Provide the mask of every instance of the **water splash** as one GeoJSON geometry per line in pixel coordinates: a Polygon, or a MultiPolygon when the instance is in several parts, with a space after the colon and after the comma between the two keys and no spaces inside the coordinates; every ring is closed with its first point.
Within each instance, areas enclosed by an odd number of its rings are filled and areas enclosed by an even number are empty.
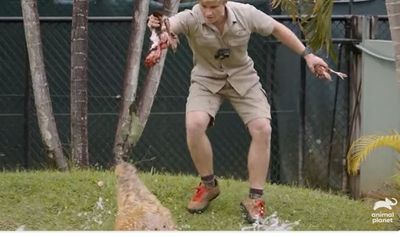
{"type": "Polygon", "coordinates": [[[22,225],[18,227],[15,231],[26,231],[26,226],[24,225],[22,225]]]}
{"type": "Polygon", "coordinates": [[[103,199],[102,197],[99,197],[98,201],[96,203],[96,209],[97,209],[103,210],[104,208],[103,202],[104,204],[103,199]]]}
{"type": "Polygon", "coordinates": [[[82,223],[81,228],[84,230],[91,230],[95,229],[104,224],[104,222],[112,213],[107,204],[108,200],[109,199],[104,199],[103,197],[99,197],[93,206],[92,210],[88,211],[89,212],[78,213],[77,216],[82,219],[82,223]]]}
{"type": "Polygon", "coordinates": [[[273,214],[267,217],[263,220],[262,219],[257,221],[250,226],[245,226],[240,229],[243,231],[287,231],[292,230],[295,226],[299,225],[299,221],[296,221],[292,223],[287,221],[281,221],[277,215],[277,212],[274,212],[273,214]]]}

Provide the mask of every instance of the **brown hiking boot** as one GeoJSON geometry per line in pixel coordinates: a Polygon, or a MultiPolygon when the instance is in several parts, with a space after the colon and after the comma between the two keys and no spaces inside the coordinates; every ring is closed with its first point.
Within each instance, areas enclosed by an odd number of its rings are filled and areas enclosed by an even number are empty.
{"type": "Polygon", "coordinates": [[[214,199],[220,194],[220,190],[216,181],[215,180],[216,184],[214,187],[209,187],[205,186],[202,182],[199,185],[196,189],[196,192],[192,197],[189,203],[187,208],[190,213],[201,213],[206,210],[210,202],[214,199]]]}
{"type": "Polygon", "coordinates": [[[243,213],[246,220],[250,223],[260,222],[264,219],[266,214],[265,201],[262,199],[257,199],[245,198],[240,204],[243,213]]]}

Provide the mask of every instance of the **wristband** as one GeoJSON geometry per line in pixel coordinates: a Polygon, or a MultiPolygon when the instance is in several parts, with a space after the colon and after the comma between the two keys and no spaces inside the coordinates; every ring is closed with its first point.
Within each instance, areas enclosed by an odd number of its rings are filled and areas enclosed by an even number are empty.
{"type": "Polygon", "coordinates": [[[311,47],[310,49],[307,45],[307,48],[306,46],[304,50],[301,54],[301,55],[303,58],[308,55],[312,53],[311,47]]]}

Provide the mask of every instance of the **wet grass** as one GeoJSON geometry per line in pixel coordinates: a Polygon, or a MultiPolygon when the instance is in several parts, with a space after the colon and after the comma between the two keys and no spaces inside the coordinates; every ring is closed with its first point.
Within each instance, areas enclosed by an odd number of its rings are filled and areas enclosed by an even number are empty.
{"type": "MultiPolygon", "coordinates": [[[[51,171],[25,172],[6,172],[0,173],[0,230],[15,230],[23,225],[25,230],[112,230],[117,209],[116,204],[116,180],[114,174],[108,171],[86,171],[63,173],[51,171]],[[101,187],[97,185],[98,180],[105,183],[101,187]]],[[[300,224],[294,230],[396,230],[400,229],[399,216],[395,216],[395,223],[372,224],[372,207],[370,203],[350,200],[345,196],[340,196],[316,190],[304,189],[280,185],[267,185],[265,197],[268,211],[271,215],[275,210],[280,219],[292,222],[299,220],[300,224]]],[[[191,176],[142,173],[140,177],[148,187],[172,213],[180,230],[239,230],[248,224],[243,222],[240,214],[239,203],[246,195],[248,190],[247,183],[230,179],[220,179],[221,195],[213,202],[204,214],[189,214],[186,210],[186,205],[198,182],[198,178],[191,176]]]]}

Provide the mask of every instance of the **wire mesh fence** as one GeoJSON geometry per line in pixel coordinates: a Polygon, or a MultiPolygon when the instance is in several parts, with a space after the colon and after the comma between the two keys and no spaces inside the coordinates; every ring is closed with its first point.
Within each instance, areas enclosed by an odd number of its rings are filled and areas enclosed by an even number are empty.
{"type": "MultiPolygon", "coordinates": [[[[249,46],[249,55],[253,58],[263,86],[267,91],[272,110],[272,125],[273,129],[269,181],[280,183],[298,183],[299,175],[303,175],[307,185],[340,189],[343,172],[343,161],[346,151],[349,116],[348,99],[348,81],[335,80],[329,83],[317,80],[309,73],[300,58],[274,39],[252,35],[249,46]]],[[[48,167],[38,129],[30,83],[22,20],[18,18],[9,19],[1,18],[0,23],[0,126],[0,166],[4,169],[39,169],[48,167]]],[[[131,18],[91,18],[89,25],[89,115],[88,120],[90,161],[92,166],[108,168],[113,158],[112,150],[122,90],[122,83],[131,18]]],[[[181,37],[178,52],[168,54],[160,84],[146,128],[131,157],[131,161],[144,171],[155,170],[162,172],[196,174],[186,144],[184,123],[186,98],[188,94],[192,64],[192,54],[185,38],[181,37]]],[[[41,26],[45,63],[55,117],[65,154],[70,154],[69,136],[70,132],[69,110],[70,18],[49,18],[41,21],[41,26]]],[[[247,155],[250,139],[246,128],[229,103],[223,103],[214,125],[208,132],[213,147],[215,174],[220,176],[247,179],[247,155]]],[[[333,17],[333,35],[339,60],[337,64],[330,62],[338,70],[349,73],[348,55],[352,48],[347,46],[352,42],[348,32],[351,25],[351,17],[333,17]]],[[[390,39],[387,19],[380,17],[376,25],[375,38],[390,39]]],[[[300,37],[300,31],[297,26],[289,17],[275,16],[278,20],[290,28],[300,37]]],[[[147,70],[142,66],[138,91],[147,70]]],[[[144,49],[149,48],[148,31],[145,37],[144,49]]],[[[321,51],[320,56],[326,57],[325,53],[321,51]]]]}

